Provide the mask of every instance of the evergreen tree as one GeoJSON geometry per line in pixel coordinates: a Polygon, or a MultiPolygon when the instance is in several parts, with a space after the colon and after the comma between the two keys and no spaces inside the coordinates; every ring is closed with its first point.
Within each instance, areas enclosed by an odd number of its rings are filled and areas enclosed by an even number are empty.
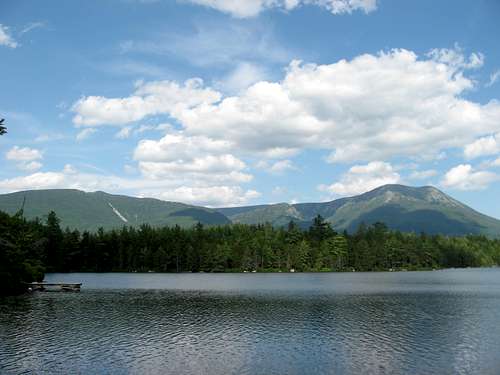
{"type": "Polygon", "coordinates": [[[3,135],[7,133],[7,130],[5,126],[4,125],[4,119],[0,119],[0,135],[3,135]]]}

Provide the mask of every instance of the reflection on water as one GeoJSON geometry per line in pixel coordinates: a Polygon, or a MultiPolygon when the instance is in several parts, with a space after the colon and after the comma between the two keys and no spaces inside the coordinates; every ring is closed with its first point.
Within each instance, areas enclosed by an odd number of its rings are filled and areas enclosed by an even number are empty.
{"type": "Polygon", "coordinates": [[[0,300],[0,374],[35,373],[130,374],[143,373],[166,374],[500,374],[500,270],[457,270],[452,271],[412,273],[228,275],[94,274],[48,275],[50,281],[84,281],[81,293],[43,293],[0,300]]]}

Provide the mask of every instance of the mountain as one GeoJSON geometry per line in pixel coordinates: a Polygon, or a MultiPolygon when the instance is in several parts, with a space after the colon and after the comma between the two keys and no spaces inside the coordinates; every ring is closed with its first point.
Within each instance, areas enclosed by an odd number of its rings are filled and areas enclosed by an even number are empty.
{"type": "Polygon", "coordinates": [[[137,198],[100,192],[89,193],[77,190],[65,189],[55,189],[53,190],[34,190],[0,195],[0,210],[13,214],[21,208],[24,200],[24,215],[28,218],[44,218],[51,210],[55,211],[60,219],[63,227],[77,228],[81,230],[95,230],[101,227],[106,229],[119,228],[125,225],[138,226],[145,223],[155,226],[173,225],[177,224],[184,227],[192,226],[199,222],[208,225],[219,225],[231,223],[229,219],[219,212],[206,208],[148,198],[137,198]]]}
{"type": "Polygon", "coordinates": [[[356,230],[360,223],[370,224],[379,221],[386,223],[390,228],[403,231],[424,232],[431,234],[441,233],[449,235],[482,234],[492,237],[500,237],[500,221],[480,213],[452,198],[434,187],[411,187],[400,185],[385,185],[363,194],[348,198],[343,198],[328,202],[320,203],[285,204],[264,205],[233,208],[219,208],[219,212],[225,215],[234,222],[253,224],[269,222],[275,225],[283,225],[292,220],[305,227],[309,225],[315,216],[319,214],[325,218],[338,231],[346,230],[352,232],[356,230]]]}
{"type": "Polygon", "coordinates": [[[379,221],[387,224],[390,228],[408,232],[425,232],[431,234],[439,233],[449,235],[482,234],[492,237],[500,237],[500,221],[480,213],[465,205],[433,187],[411,187],[400,185],[386,185],[354,197],[337,199],[329,202],[292,204],[285,203],[265,205],[212,209],[148,198],[136,198],[99,192],[88,193],[77,190],[36,190],[0,195],[0,210],[12,213],[18,212],[25,200],[24,214],[28,218],[43,218],[53,209],[61,220],[62,226],[84,230],[119,228],[125,225],[138,226],[145,223],[155,226],[176,225],[188,227],[200,222],[206,225],[222,225],[232,223],[258,224],[268,222],[276,226],[285,226],[292,220],[306,229],[318,214],[324,217],[338,231],[346,230],[353,233],[362,222],[369,224],[379,221]]]}

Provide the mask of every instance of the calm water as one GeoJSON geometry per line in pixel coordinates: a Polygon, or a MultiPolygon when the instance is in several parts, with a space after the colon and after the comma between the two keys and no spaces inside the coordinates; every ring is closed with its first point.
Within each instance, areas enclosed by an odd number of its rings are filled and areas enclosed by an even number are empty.
{"type": "Polygon", "coordinates": [[[46,281],[84,282],[81,293],[36,293],[30,296],[0,299],[0,374],[70,374],[357,374],[500,374],[500,269],[471,269],[428,272],[317,274],[49,274],[46,281]]]}

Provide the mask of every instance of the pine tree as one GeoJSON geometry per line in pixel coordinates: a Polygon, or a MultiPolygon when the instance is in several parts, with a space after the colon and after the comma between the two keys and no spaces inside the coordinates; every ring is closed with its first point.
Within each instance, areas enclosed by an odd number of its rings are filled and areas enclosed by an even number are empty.
{"type": "Polygon", "coordinates": [[[6,127],[4,125],[4,119],[0,119],[0,135],[3,135],[7,133],[6,127]]]}

